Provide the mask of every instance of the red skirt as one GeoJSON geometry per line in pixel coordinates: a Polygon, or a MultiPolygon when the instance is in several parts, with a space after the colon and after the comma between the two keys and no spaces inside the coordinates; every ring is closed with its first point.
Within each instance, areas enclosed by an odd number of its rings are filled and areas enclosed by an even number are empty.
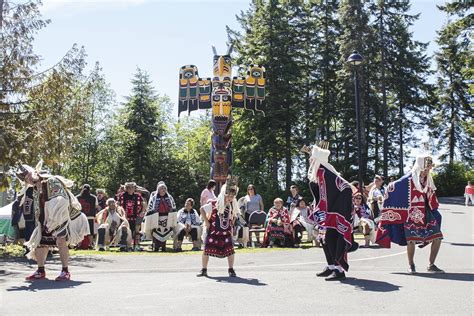
{"type": "Polygon", "coordinates": [[[224,258],[229,256],[235,253],[234,248],[232,234],[232,222],[230,219],[225,227],[221,226],[219,222],[218,224],[219,219],[214,209],[210,221],[211,225],[208,231],[205,243],[204,252],[205,255],[211,256],[219,258],[224,258]]]}

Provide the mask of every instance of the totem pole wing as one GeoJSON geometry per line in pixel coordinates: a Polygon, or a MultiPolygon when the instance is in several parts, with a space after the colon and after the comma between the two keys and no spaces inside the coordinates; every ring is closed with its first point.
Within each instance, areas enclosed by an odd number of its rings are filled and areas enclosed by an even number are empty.
{"type": "Polygon", "coordinates": [[[212,83],[211,78],[199,78],[198,84],[199,88],[199,109],[211,109],[211,81],[212,83]]]}
{"type": "Polygon", "coordinates": [[[198,84],[199,80],[197,67],[193,65],[185,65],[180,68],[179,77],[179,92],[178,113],[178,117],[182,111],[186,111],[190,112],[198,109],[199,97],[198,84]]]}
{"type": "Polygon", "coordinates": [[[247,73],[244,84],[244,107],[249,110],[254,110],[263,112],[265,110],[263,108],[265,96],[265,67],[258,65],[251,65],[247,73]]]}
{"type": "Polygon", "coordinates": [[[245,77],[234,77],[232,81],[232,107],[237,108],[244,108],[245,98],[244,90],[245,88],[245,77]]]}

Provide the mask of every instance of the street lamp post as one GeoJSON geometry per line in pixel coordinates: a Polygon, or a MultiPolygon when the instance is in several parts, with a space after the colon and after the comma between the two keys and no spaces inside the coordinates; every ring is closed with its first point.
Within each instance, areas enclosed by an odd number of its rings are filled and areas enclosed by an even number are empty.
{"type": "Polygon", "coordinates": [[[360,102],[359,89],[358,74],[357,69],[359,65],[363,62],[363,58],[356,50],[348,57],[347,62],[351,65],[353,65],[354,72],[355,94],[355,103],[356,121],[358,156],[358,176],[359,188],[362,193],[364,184],[363,180],[362,169],[362,162],[361,145],[362,141],[361,126],[360,122],[361,116],[360,102]]]}

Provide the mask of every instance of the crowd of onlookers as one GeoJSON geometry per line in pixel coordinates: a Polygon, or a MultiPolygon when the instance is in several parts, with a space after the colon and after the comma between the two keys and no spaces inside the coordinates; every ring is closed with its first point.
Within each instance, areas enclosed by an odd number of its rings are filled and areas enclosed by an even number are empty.
{"type": "MultiPolygon", "coordinates": [[[[133,182],[122,184],[113,198],[108,198],[104,189],[97,189],[94,196],[89,185],[84,185],[81,192],[77,197],[89,222],[91,234],[78,248],[106,250],[115,245],[122,251],[136,250],[144,250],[145,240],[151,240],[151,251],[169,251],[168,247],[177,252],[182,251],[185,240],[189,240],[191,250],[200,250],[205,230],[200,209],[192,198],[188,198],[183,206],[178,210],[172,197],[164,183],[160,182],[157,186],[157,190],[151,193],[133,182]],[[151,216],[154,212],[157,215],[155,219],[151,216]]],[[[264,247],[298,247],[304,242],[319,245],[319,230],[308,218],[312,201],[301,197],[298,186],[292,185],[287,199],[275,198],[272,206],[265,208],[263,199],[254,185],[250,184],[243,196],[237,200],[240,211],[234,221],[233,237],[235,244],[241,247],[259,246],[264,247]]],[[[353,222],[355,231],[363,234],[366,247],[375,242],[376,222],[381,210],[386,186],[383,177],[375,176],[374,181],[365,187],[363,192],[359,192],[357,183],[353,182],[354,191],[353,198],[353,222]]],[[[215,191],[216,183],[211,179],[200,195],[199,207],[216,199],[215,191]]]]}
{"type": "MultiPolygon", "coordinates": [[[[168,239],[172,245],[172,251],[181,252],[186,238],[191,244],[191,250],[200,251],[206,232],[201,215],[200,208],[216,198],[215,191],[217,185],[214,180],[210,180],[200,196],[199,207],[192,198],[188,198],[179,210],[176,205],[164,182],[159,181],[156,191],[151,192],[133,182],[128,182],[120,186],[114,196],[108,197],[104,189],[97,189],[94,194],[88,183],[83,185],[80,194],[76,196],[82,207],[82,211],[87,217],[91,234],[75,247],[81,249],[96,249],[102,252],[116,246],[122,251],[142,251],[147,244],[146,240],[151,241],[151,251],[168,251],[168,239]]],[[[257,188],[251,184],[247,186],[246,194],[238,199],[239,212],[233,223],[233,242],[240,247],[260,246],[265,247],[299,247],[303,241],[318,246],[321,236],[319,230],[308,217],[311,212],[311,201],[301,196],[297,185],[292,185],[287,199],[275,198],[271,207],[265,208],[262,196],[257,193],[257,188]]],[[[376,175],[373,181],[360,190],[357,182],[352,182],[353,192],[352,203],[353,201],[352,218],[354,232],[362,234],[366,247],[375,242],[375,233],[388,182],[394,181],[393,176],[387,183],[382,176],[376,175]]],[[[469,181],[465,191],[466,206],[469,200],[474,203],[474,188],[469,181]]],[[[25,232],[23,238],[28,240],[31,226],[25,232]]],[[[24,216],[32,214],[30,209],[24,216]]]]}

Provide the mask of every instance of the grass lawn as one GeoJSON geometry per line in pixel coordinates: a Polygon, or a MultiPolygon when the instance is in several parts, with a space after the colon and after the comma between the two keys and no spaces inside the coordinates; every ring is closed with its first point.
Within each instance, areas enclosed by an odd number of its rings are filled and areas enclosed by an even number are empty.
{"type": "MultiPolygon", "coordinates": [[[[73,256],[105,255],[149,255],[153,256],[160,255],[174,255],[178,256],[183,255],[198,255],[202,254],[202,251],[191,251],[192,244],[188,242],[183,243],[182,247],[184,252],[176,253],[172,251],[172,241],[168,242],[168,252],[151,252],[151,241],[140,243],[142,250],[144,251],[134,252],[120,252],[118,247],[113,247],[107,251],[87,250],[80,250],[70,249],[70,255],[73,256]]],[[[20,258],[25,256],[25,250],[21,245],[11,244],[6,245],[0,245],[0,258],[20,258]]],[[[276,247],[272,248],[240,248],[235,247],[236,253],[256,253],[273,251],[292,250],[296,250],[299,248],[280,248],[276,247]]],[[[313,245],[309,242],[304,242],[299,246],[303,249],[313,248],[313,245]]],[[[355,234],[355,239],[359,241],[363,241],[363,234],[355,234]]]]}

